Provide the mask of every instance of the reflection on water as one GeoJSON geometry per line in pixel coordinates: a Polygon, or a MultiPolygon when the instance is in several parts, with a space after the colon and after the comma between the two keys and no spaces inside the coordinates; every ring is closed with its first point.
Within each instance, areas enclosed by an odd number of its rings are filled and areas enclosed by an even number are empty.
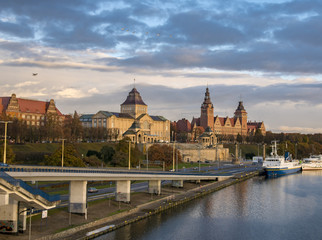
{"type": "Polygon", "coordinates": [[[259,177],[228,187],[220,191],[157,215],[120,229],[96,239],[137,239],[152,240],[161,239],[165,240],[170,239],[267,239],[321,239],[322,233],[322,186],[322,171],[317,172],[305,172],[273,179],[267,179],[259,177]]]}

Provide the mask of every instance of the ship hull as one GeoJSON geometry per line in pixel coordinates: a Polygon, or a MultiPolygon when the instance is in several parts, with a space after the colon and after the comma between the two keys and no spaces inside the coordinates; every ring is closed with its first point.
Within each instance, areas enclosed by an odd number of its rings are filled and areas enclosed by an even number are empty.
{"type": "Polygon", "coordinates": [[[303,163],[302,167],[302,171],[311,171],[318,170],[322,170],[322,166],[320,165],[316,166],[316,165],[311,166],[313,165],[304,165],[303,163]]]}
{"type": "Polygon", "coordinates": [[[295,173],[301,171],[301,166],[295,166],[297,167],[284,168],[270,167],[266,167],[265,170],[267,176],[270,177],[275,177],[290,174],[295,173]]]}

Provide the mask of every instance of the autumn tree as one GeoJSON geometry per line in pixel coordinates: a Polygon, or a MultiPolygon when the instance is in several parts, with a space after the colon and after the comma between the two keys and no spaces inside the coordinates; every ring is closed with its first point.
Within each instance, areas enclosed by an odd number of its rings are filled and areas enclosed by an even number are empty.
{"type": "Polygon", "coordinates": [[[64,138],[68,139],[70,141],[74,142],[81,138],[82,137],[83,129],[79,116],[75,110],[73,116],[71,115],[65,117],[64,126],[64,138]]]}
{"type": "MultiPolygon", "coordinates": [[[[154,144],[148,149],[149,153],[149,160],[154,161],[158,161],[163,162],[164,160],[166,168],[167,167],[172,166],[173,162],[173,149],[172,145],[162,144],[154,144]]],[[[182,161],[182,157],[179,151],[176,148],[175,153],[178,157],[178,162],[180,162],[182,161]]]]}

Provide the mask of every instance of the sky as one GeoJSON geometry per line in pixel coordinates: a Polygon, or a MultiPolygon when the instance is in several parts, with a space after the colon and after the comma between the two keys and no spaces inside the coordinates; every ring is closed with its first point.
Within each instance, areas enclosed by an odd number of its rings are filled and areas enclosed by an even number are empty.
{"type": "Polygon", "coordinates": [[[72,113],[76,110],[80,114],[95,113],[101,110],[118,112],[128,93],[135,86],[148,106],[149,115],[162,115],[172,121],[185,118],[191,121],[193,117],[199,117],[206,87],[208,86],[216,115],[223,117],[232,117],[239,101],[243,101],[250,121],[264,121],[267,131],[280,132],[322,133],[322,0],[266,0],[233,0],[227,1],[217,0],[167,0],[157,1],[137,0],[125,1],[79,0],[75,1],[49,0],[11,0],[0,2],[0,96],[10,96],[14,92],[18,97],[41,100],[54,99],[59,110],[65,114],[72,113]],[[39,73],[35,77],[32,73],[39,73]]]}

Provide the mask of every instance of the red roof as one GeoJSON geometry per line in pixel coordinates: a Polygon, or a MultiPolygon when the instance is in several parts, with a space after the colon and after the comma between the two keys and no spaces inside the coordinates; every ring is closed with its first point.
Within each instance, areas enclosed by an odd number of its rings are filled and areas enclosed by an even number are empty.
{"type": "Polygon", "coordinates": [[[235,125],[235,123],[234,118],[230,118],[231,126],[234,127],[235,125]]]}
{"type": "MultiPolygon", "coordinates": [[[[18,103],[20,112],[27,113],[31,113],[46,114],[49,104],[49,102],[35,100],[31,100],[27,99],[17,98],[18,103]]],[[[1,102],[0,108],[1,112],[6,110],[11,97],[1,97],[0,104],[1,102]]],[[[58,115],[62,116],[63,114],[56,108],[55,108],[58,115]]]]}
{"type": "Polygon", "coordinates": [[[47,106],[48,108],[49,103],[41,101],[31,100],[24,99],[18,98],[17,98],[19,106],[19,110],[22,112],[26,112],[35,113],[45,114],[46,112],[47,106]]]}
{"type": "Polygon", "coordinates": [[[183,118],[183,119],[177,121],[176,125],[177,129],[177,131],[187,132],[191,132],[191,126],[190,122],[186,119],[183,118]]]}
{"type": "Polygon", "coordinates": [[[216,117],[219,119],[221,126],[224,126],[225,122],[225,118],[221,117],[216,117]]]}

